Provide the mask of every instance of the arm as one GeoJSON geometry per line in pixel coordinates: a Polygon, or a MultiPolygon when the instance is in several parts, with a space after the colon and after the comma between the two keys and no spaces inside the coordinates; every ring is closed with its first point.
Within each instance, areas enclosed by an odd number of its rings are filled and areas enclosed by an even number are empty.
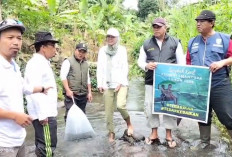
{"type": "Polygon", "coordinates": [[[180,42],[179,41],[176,51],[177,64],[184,65],[186,65],[185,55],[184,55],[182,46],[180,42]]]}
{"type": "Polygon", "coordinates": [[[186,59],[186,63],[187,65],[191,65],[191,57],[189,51],[187,49],[186,59]]]}
{"type": "Polygon", "coordinates": [[[89,102],[92,102],[92,95],[91,82],[89,72],[89,68],[88,71],[88,93],[87,97],[89,102]]]}
{"type": "Polygon", "coordinates": [[[156,68],[157,64],[158,63],[152,62],[146,63],[146,57],[147,59],[146,54],[144,50],[143,45],[140,49],[140,54],[139,55],[138,62],[137,62],[140,68],[144,70],[146,73],[148,69],[149,70],[154,70],[156,68]]]}
{"type": "Polygon", "coordinates": [[[103,88],[103,67],[104,69],[103,63],[104,65],[102,58],[103,57],[102,54],[103,52],[104,54],[103,49],[102,47],[99,51],[98,55],[97,68],[97,75],[96,73],[97,77],[97,86],[100,92],[103,93],[104,89],[103,88]]]}
{"type": "Polygon", "coordinates": [[[17,112],[5,110],[0,108],[0,119],[9,119],[13,120],[18,124],[23,127],[25,127],[31,124],[32,118],[28,115],[24,113],[17,112]]]}
{"type": "Polygon", "coordinates": [[[144,50],[143,45],[140,49],[140,52],[139,57],[137,62],[139,67],[145,71],[147,71],[147,69],[145,69],[146,65],[147,65],[146,60],[146,54],[144,50]]]}
{"type": "Polygon", "coordinates": [[[66,92],[66,95],[71,98],[73,97],[73,93],[69,87],[67,78],[70,68],[70,63],[66,58],[62,64],[60,73],[60,77],[62,81],[63,86],[66,92]]]}

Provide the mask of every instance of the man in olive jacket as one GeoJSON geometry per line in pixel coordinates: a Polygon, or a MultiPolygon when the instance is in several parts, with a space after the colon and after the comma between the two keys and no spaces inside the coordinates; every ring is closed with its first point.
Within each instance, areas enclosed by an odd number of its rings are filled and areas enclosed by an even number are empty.
{"type": "Polygon", "coordinates": [[[78,43],[80,44],[77,44],[76,49],[74,55],[73,55],[63,61],[60,74],[64,89],[64,94],[65,98],[64,103],[66,108],[66,112],[64,117],[66,122],[67,114],[69,110],[73,104],[73,100],[77,106],[85,113],[85,108],[88,100],[90,103],[92,100],[91,84],[89,74],[89,69],[88,64],[86,60],[87,48],[86,44],[82,43],[78,43]]]}

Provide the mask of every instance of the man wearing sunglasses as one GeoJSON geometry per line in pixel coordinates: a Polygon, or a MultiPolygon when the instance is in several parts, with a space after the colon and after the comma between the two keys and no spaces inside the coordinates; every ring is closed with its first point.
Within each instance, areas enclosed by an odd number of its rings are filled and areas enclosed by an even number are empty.
{"type": "MultiPolygon", "coordinates": [[[[146,40],[140,50],[140,53],[138,61],[138,65],[146,72],[145,77],[145,108],[144,110],[147,117],[147,126],[152,129],[150,136],[146,140],[146,144],[161,144],[158,136],[158,128],[160,125],[159,115],[155,114],[152,114],[153,94],[153,71],[156,67],[158,62],[164,63],[185,64],[185,60],[181,44],[179,40],[175,38],[168,35],[167,32],[167,21],[163,18],[157,18],[153,21],[152,26],[154,34],[150,39],[146,40]]],[[[176,118],[164,115],[163,118],[163,125],[166,129],[166,143],[168,147],[172,148],[176,146],[176,142],[172,138],[171,130],[177,126],[177,120],[176,118]]]]}
{"type": "MultiPolygon", "coordinates": [[[[22,44],[22,34],[24,33],[25,29],[24,25],[19,21],[11,19],[7,19],[0,23],[0,71],[1,75],[0,80],[0,156],[9,157],[25,157],[25,149],[24,142],[26,135],[25,127],[31,124],[32,118],[28,115],[24,113],[23,98],[23,93],[28,94],[37,93],[42,91],[42,86],[34,87],[24,83],[19,67],[14,60],[21,48],[22,44]]],[[[44,89],[43,92],[47,91],[47,89],[44,89]]]]}
{"type": "Polygon", "coordinates": [[[56,44],[58,41],[54,39],[50,32],[37,32],[35,35],[35,42],[31,45],[34,45],[36,52],[33,56],[28,62],[26,66],[25,72],[25,76],[24,78],[26,83],[36,86],[42,86],[43,90],[47,88],[46,94],[37,93],[26,96],[28,113],[33,119],[32,123],[35,130],[35,142],[36,148],[35,152],[38,157],[49,157],[53,156],[56,147],[57,141],[57,123],[56,119],[57,113],[57,90],[56,83],[53,71],[50,64],[49,60],[56,55],[56,44]]]}

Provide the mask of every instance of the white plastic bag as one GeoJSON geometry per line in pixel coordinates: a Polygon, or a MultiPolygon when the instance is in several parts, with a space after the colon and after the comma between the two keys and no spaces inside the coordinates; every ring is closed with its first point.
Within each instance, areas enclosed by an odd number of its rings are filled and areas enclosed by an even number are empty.
{"type": "Polygon", "coordinates": [[[94,131],[89,121],[86,116],[80,108],[75,104],[73,104],[68,113],[66,121],[65,134],[65,140],[69,141],[81,139],[92,137],[95,135],[94,131]]]}

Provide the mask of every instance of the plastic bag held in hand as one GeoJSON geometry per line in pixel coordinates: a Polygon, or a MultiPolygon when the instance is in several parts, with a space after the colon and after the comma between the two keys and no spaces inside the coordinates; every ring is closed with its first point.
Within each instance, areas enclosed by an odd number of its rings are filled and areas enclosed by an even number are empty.
{"type": "MultiPolygon", "coordinates": [[[[80,108],[74,103],[72,106],[69,111],[67,117],[66,121],[65,134],[65,139],[66,141],[70,141],[92,137],[96,134],[95,133],[89,121],[86,116],[80,108]]],[[[72,101],[74,102],[74,100],[72,101]]]]}

